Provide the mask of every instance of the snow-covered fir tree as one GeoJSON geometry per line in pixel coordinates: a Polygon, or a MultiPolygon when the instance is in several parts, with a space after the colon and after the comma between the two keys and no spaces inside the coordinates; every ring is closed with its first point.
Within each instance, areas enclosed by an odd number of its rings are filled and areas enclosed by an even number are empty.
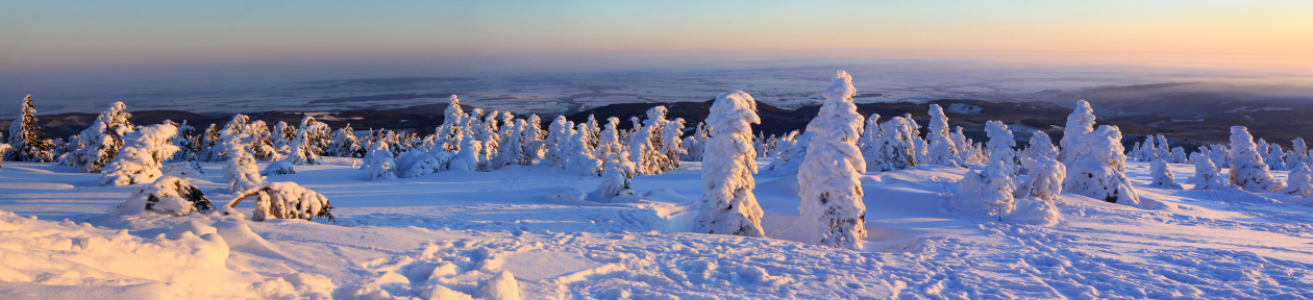
{"type": "Polygon", "coordinates": [[[452,160],[449,165],[449,169],[453,171],[481,171],[480,167],[482,163],[480,155],[482,146],[485,145],[476,138],[472,136],[472,131],[468,130],[463,130],[461,134],[457,135],[456,140],[460,143],[460,148],[452,160]]]}
{"type": "Polygon", "coordinates": [[[164,174],[160,171],[164,162],[171,158],[180,149],[170,141],[177,133],[177,127],[167,124],[161,124],[143,127],[123,137],[124,144],[119,153],[109,164],[105,165],[103,175],[99,182],[101,186],[111,185],[118,186],[153,182],[164,174]]]}
{"type": "Polygon", "coordinates": [[[1280,145],[1273,143],[1269,145],[1266,156],[1264,161],[1268,165],[1270,170],[1278,170],[1282,171],[1286,170],[1286,163],[1283,157],[1285,154],[1280,145]]]}
{"type": "Polygon", "coordinates": [[[793,174],[797,173],[799,168],[807,154],[806,149],[811,136],[809,133],[800,133],[795,130],[777,140],[775,144],[776,153],[771,164],[766,167],[766,170],[783,174],[793,174]]]}
{"type": "Polygon", "coordinates": [[[1218,168],[1213,162],[1209,156],[1202,153],[1196,152],[1190,157],[1195,166],[1195,175],[1187,180],[1194,185],[1193,190],[1217,190],[1229,188],[1231,185],[1221,173],[1218,168]]]}
{"type": "Polygon", "coordinates": [[[902,117],[895,117],[881,125],[881,135],[876,144],[875,157],[869,158],[868,171],[877,172],[884,172],[907,169],[917,166],[914,157],[913,135],[906,124],[908,120],[902,117]]]}
{"type": "Polygon", "coordinates": [[[1152,179],[1151,186],[1173,189],[1180,189],[1183,187],[1175,181],[1175,176],[1168,165],[1166,160],[1162,159],[1156,159],[1151,164],[1151,169],[1150,174],[1152,179]]]}
{"type": "Polygon", "coordinates": [[[1038,155],[1033,156],[1027,156],[1022,158],[1022,166],[1028,171],[1026,177],[1017,188],[1017,198],[1031,197],[1037,199],[1048,201],[1052,200],[1062,192],[1062,184],[1066,177],[1066,167],[1052,156],[1038,155]]]}
{"type": "Polygon", "coordinates": [[[1161,158],[1168,158],[1170,155],[1171,147],[1166,137],[1162,134],[1158,134],[1157,137],[1158,142],[1157,147],[1157,151],[1155,154],[1156,157],[1161,158]]]}
{"type": "Polygon", "coordinates": [[[12,149],[9,153],[4,156],[3,160],[30,162],[49,162],[54,161],[56,157],[53,152],[53,145],[46,139],[44,132],[39,125],[32,96],[28,95],[23,99],[21,114],[10,124],[8,142],[12,149]]]}
{"type": "Polygon", "coordinates": [[[1022,156],[1037,159],[1040,157],[1047,157],[1052,159],[1056,159],[1059,150],[1052,142],[1050,137],[1043,131],[1035,130],[1029,142],[1029,146],[1022,151],[1022,156]]]}
{"type": "Polygon", "coordinates": [[[859,178],[866,168],[865,161],[856,145],[860,136],[864,119],[856,111],[856,107],[852,102],[852,97],[856,92],[848,73],[840,71],[835,74],[832,85],[823,93],[826,99],[817,116],[807,126],[807,133],[814,133],[798,175],[801,200],[800,209],[801,215],[794,224],[795,232],[801,232],[811,243],[857,250],[863,248],[862,241],[867,235],[865,227],[863,193],[859,178]]]}
{"type": "Polygon", "coordinates": [[[297,131],[295,127],[283,121],[279,121],[273,128],[271,134],[272,144],[274,148],[279,150],[283,154],[290,152],[292,141],[295,138],[297,131]]]}
{"type": "Polygon", "coordinates": [[[1253,138],[1245,126],[1234,126],[1230,129],[1232,133],[1231,138],[1230,153],[1231,165],[1229,179],[1232,185],[1240,187],[1246,190],[1257,192],[1270,192],[1277,191],[1283,188],[1284,184],[1271,174],[1267,165],[1263,160],[1257,145],[1253,142],[1253,138]]]}
{"type": "Polygon", "coordinates": [[[594,176],[598,176],[602,170],[602,161],[594,156],[594,151],[589,146],[589,140],[592,138],[587,124],[578,124],[576,129],[570,139],[569,146],[569,161],[566,169],[579,174],[594,176]]]}
{"type": "Polygon", "coordinates": [[[396,164],[392,152],[389,148],[388,143],[376,143],[367,155],[366,162],[369,172],[369,180],[378,180],[395,179],[399,177],[396,174],[396,164]]]}
{"type": "Polygon", "coordinates": [[[629,160],[627,151],[622,149],[618,152],[608,154],[602,174],[602,180],[598,188],[595,192],[598,202],[607,203],[611,203],[615,197],[624,196],[631,196],[636,193],[631,189],[632,178],[636,175],[636,166],[629,160]]]}
{"type": "Polygon", "coordinates": [[[628,146],[630,154],[630,160],[634,162],[638,169],[638,174],[643,175],[650,175],[659,174],[664,171],[665,159],[665,155],[659,152],[657,146],[652,143],[661,139],[653,131],[657,126],[645,126],[638,129],[630,139],[628,146]]]}
{"type": "Polygon", "coordinates": [[[928,145],[926,151],[929,164],[956,167],[962,165],[958,154],[957,147],[950,138],[950,129],[947,120],[948,120],[940,106],[932,103],[929,107],[929,112],[931,119],[928,125],[929,129],[926,138],[928,145]]]}
{"type": "Polygon", "coordinates": [[[238,193],[259,186],[265,182],[265,177],[260,175],[258,169],[255,158],[251,155],[248,149],[249,145],[243,142],[244,138],[243,134],[239,133],[228,133],[221,137],[223,141],[222,147],[226,148],[225,153],[227,153],[228,159],[223,167],[225,181],[229,183],[229,190],[234,193],[238,193]]]}
{"type": "Polygon", "coordinates": [[[316,121],[313,116],[306,115],[303,119],[294,139],[291,142],[292,151],[283,159],[293,165],[316,165],[322,163],[320,158],[321,148],[321,142],[327,139],[327,134],[331,132],[326,124],[316,121]]]}
{"type": "Polygon", "coordinates": [[[1064,135],[1060,141],[1060,145],[1061,149],[1059,153],[1058,160],[1063,161],[1070,169],[1074,158],[1084,156],[1078,151],[1084,151],[1083,147],[1075,146],[1082,140],[1084,135],[1094,131],[1095,117],[1092,109],[1087,101],[1078,99],[1076,107],[1072,113],[1067,117],[1066,127],[1064,129],[1064,135]]]}
{"type": "Polygon", "coordinates": [[[248,135],[248,139],[253,156],[258,160],[267,161],[272,161],[280,159],[282,155],[277,149],[273,147],[272,135],[268,127],[264,121],[260,120],[256,120],[247,124],[243,131],[248,135]]]}
{"type": "Polygon", "coordinates": [[[217,128],[217,124],[210,124],[204,132],[203,135],[198,138],[198,142],[200,143],[198,156],[200,161],[222,161],[225,156],[223,144],[217,128]]]}
{"type": "Polygon", "coordinates": [[[1168,162],[1181,164],[1185,163],[1189,163],[1188,156],[1184,148],[1179,146],[1172,149],[1168,158],[1168,162]]]}
{"type": "Polygon", "coordinates": [[[1019,175],[1020,169],[1020,160],[1016,152],[1013,148],[1016,146],[1015,137],[1007,125],[1000,121],[987,121],[985,129],[987,135],[990,139],[987,143],[989,160],[991,164],[996,160],[1001,161],[1003,170],[1007,172],[1008,177],[1015,179],[1019,175]]]}
{"type": "Polygon", "coordinates": [[[363,157],[366,151],[360,144],[359,140],[354,134],[354,129],[349,124],[338,130],[334,131],[329,148],[326,152],[331,156],[340,157],[350,157],[359,158],[363,157]]]}
{"type": "Polygon", "coordinates": [[[661,135],[662,145],[659,150],[665,155],[666,169],[669,170],[677,169],[680,164],[680,159],[682,155],[686,153],[682,144],[682,137],[685,126],[685,122],[681,117],[663,124],[661,135]]]}
{"type": "Polygon", "coordinates": [[[700,199],[701,209],[696,220],[695,231],[716,234],[725,234],[756,237],[765,236],[760,224],[763,213],[752,191],[755,186],[753,174],[757,172],[755,148],[751,147],[752,139],[751,124],[760,124],[761,120],[756,113],[756,101],[748,94],[742,91],[720,94],[713,104],[706,120],[711,130],[702,166],[703,193],[700,199]]]}
{"type": "MultiPolygon", "coordinates": [[[[683,145],[685,154],[680,158],[687,161],[702,161],[704,154],[705,145],[709,139],[708,133],[705,123],[698,123],[698,124],[693,134],[684,138],[683,145]]],[[[768,141],[763,141],[763,147],[767,147],[771,143],[768,141]]],[[[759,155],[764,154],[759,152],[759,155]]]]}
{"type": "MultiPolygon", "coordinates": [[[[615,117],[609,117],[607,120],[608,122],[598,136],[599,141],[595,150],[594,148],[594,157],[608,157],[612,154],[623,152],[625,153],[625,161],[632,163],[629,159],[629,155],[626,148],[622,141],[617,128],[619,125],[619,119],[615,117]]],[[[610,162],[604,160],[604,165],[610,162]]]]}
{"type": "Polygon", "coordinates": [[[566,166],[569,158],[568,146],[570,142],[570,138],[573,134],[573,125],[564,116],[558,116],[549,127],[549,132],[546,141],[547,157],[555,166],[563,168],[566,166]]]}
{"type": "MultiPolygon", "coordinates": [[[[1008,163],[1002,157],[992,158],[984,170],[974,170],[967,172],[958,184],[958,192],[951,196],[944,203],[945,210],[959,215],[978,216],[1002,216],[1010,213],[1016,208],[1014,194],[1016,190],[1015,178],[1010,174],[1008,163]]],[[[1041,189],[1040,192],[1048,192],[1041,189]]]]}
{"type": "Polygon", "coordinates": [[[135,128],[128,119],[132,116],[125,111],[126,105],[121,102],[115,102],[92,123],[91,127],[84,130],[79,134],[79,142],[83,147],[67,154],[61,158],[63,164],[77,168],[80,172],[99,173],[102,167],[116,157],[123,144],[123,136],[134,131],[135,128]]]}
{"type": "Polygon", "coordinates": [[[1138,206],[1139,199],[1129,179],[1124,173],[1126,156],[1123,154],[1124,148],[1120,142],[1121,136],[1119,129],[1111,125],[1103,125],[1093,132],[1081,134],[1081,139],[1070,143],[1062,152],[1072,156],[1066,157],[1072,163],[1064,163],[1068,169],[1068,174],[1062,187],[1068,192],[1114,203],[1138,206]]]}
{"type": "Polygon", "coordinates": [[[3,165],[3,160],[2,158],[10,152],[13,148],[9,144],[5,143],[0,143],[0,167],[4,166],[3,165]]]}
{"type": "Polygon", "coordinates": [[[1303,197],[1309,196],[1313,190],[1313,173],[1307,165],[1301,162],[1298,162],[1288,175],[1287,186],[1283,191],[1283,192],[1303,197]]]}
{"type": "Polygon", "coordinates": [[[199,143],[197,143],[198,136],[195,128],[187,123],[184,119],[183,123],[177,126],[177,133],[169,141],[179,149],[169,161],[175,162],[186,161],[195,161],[199,152],[199,143]]]}
{"type": "Polygon", "coordinates": [[[1286,167],[1290,170],[1294,170],[1299,163],[1305,163],[1308,159],[1309,150],[1305,141],[1303,138],[1297,138],[1292,141],[1292,156],[1287,157],[1286,161],[1288,166],[1286,167]]]}
{"type": "Polygon", "coordinates": [[[878,142],[881,135],[880,126],[878,122],[880,115],[878,114],[871,114],[866,121],[862,136],[858,143],[859,148],[862,152],[864,157],[868,160],[868,168],[871,164],[870,160],[877,156],[878,148],[878,142]]]}

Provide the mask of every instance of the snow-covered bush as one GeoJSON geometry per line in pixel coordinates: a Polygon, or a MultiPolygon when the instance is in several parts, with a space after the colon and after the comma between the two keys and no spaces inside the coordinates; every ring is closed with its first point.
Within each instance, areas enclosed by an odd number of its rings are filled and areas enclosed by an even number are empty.
{"type": "MultiPolygon", "coordinates": [[[[10,124],[8,141],[13,150],[3,156],[3,160],[30,162],[50,162],[55,160],[53,145],[46,139],[44,133],[39,125],[31,94],[27,95],[23,101],[20,115],[10,124]]],[[[75,141],[68,141],[74,144],[75,141]]]]}
{"type": "Polygon", "coordinates": [[[394,160],[393,154],[390,150],[387,143],[376,143],[366,157],[366,163],[370,171],[369,180],[377,180],[394,179],[398,178],[396,172],[396,164],[394,160]]]}
{"type": "Polygon", "coordinates": [[[1234,185],[1250,191],[1261,192],[1273,192],[1281,189],[1285,186],[1270,173],[1267,165],[1263,160],[1252,137],[1244,126],[1232,126],[1230,152],[1231,164],[1229,180],[1234,185]]]}
{"type": "Polygon", "coordinates": [[[1062,218],[1061,213],[1056,204],[1051,201],[1047,201],[1033,198],[1017,198],[1015,204],[1016,209],[1012,213],[1005,216],[1006,222],[1038,225],[1045,226],[1052,226],[1061,222],[1062,218]]]}
{"type": "Polygon", "coordinates": [[[1121,136],[1119,129],[1111,125],[1103,125],[1093,132],[1081,134],[1081,140],[1072,143],[1061,152],[1072,156],[1066,157],[1071,163],[1065,164],[1068,169],[1068,175],[1065,179],[1063,189],[1068,192],[1114,203],[1138,206],[1139,199],[1128,177],[1124,174],[1125,162],[1124,148],[1120,142],[1121,136]]]}
{"type": "Polygon", "coordinates": [[[1036,153],[1035,157],[1022,157],[1022,165],[1028,172],[1024,181],[1017,187],[1016,198],[1023,198],[1030,197],[1042,200],[1052,200],[1062,192],[1062,184],[1066,177],[1066,166],[1052,157],[1036,153]]]}
{"type": "Polygon", "coordinates": [[[1307,165],[1301,162],[1300,161],[1288,175],[1287,186],[1283,192],[1303,197],[1310,195],[1313,190],[1313,173],[1307,165]]]}
{"type": "Polygon", "coordinates": [[[167,165],[163,168],[162,173],[165,176],[170,176],[182,178],[191,178],[205,180],[204,171],[197,161],[193,160],[178,162],[167,165]]]}
{"type": "Polygon", "coordinates": [[[902,117],[895,117],[881,125],[881,136],[877,140],[874,152],[876,156],[869,159],[868,171],[877,172],[884,172],[911,168],[916,166],[916,161],[914,160],[913,137],[906,124],[908,120],[902,117]]]}
{"type": "Polygon", "coordinates": [[[240,194],[224,206],[224,214],[239,214],[235,209],[236,205],[248,198],[252,198],[256,207],[250,219],[256,221],[263,221],[273,219],[295,219],[310,220],[314,218],[327,218],[334,221],[331,211],[333,208],[326,197],[318,193],[300,186],[293,182],[268,182],[240,194]]]}
{"type": "Polygon", "coordinates": [[[1189,163],[1188,157],[1186,152],[1183,147],[1174,147],[1171,151],[1169,156],[1167,160],[1171,163],[1179,163],[1177,164],[1189,163]]]}
{"type": "Polygon", "coordinates": [[[751,147],[752,139],[751,124],[760,124],[760,119],[756,112],[755,100],[744,91],[720,94],[713,104],[706,121],[711,129],[710,138],[705,146],[701,177],[704,183],[702,195],[700,199],[701,209],[696,220],[695,231],[716,234],[725,234],[756,237],[764,236],[760,223],[763,213],[752,191],[755,186],[753,175],[757,170],[755,149],[751,147]]]}
{"type": "Polygon", "coordinates": [[[117,156],[123,144],[123,136],[135,131],[135,127],[127,120],[132,116],[125,111],[126,105],[121,102],[115,102],[93,122],[91,126],[79,133],[79,143],[83,148],[68,153],[61,158],[63,164],[77,168],[80,172],[93,173],[99,173],[103,167],[117,156]]]}
{"type": "Polygon", "coordinates": [[[1150,172],[1152,179],[1151,186],[1173,189],[1182,189],[1181,185],[1175,182],[1175,177],[1165,159],[1155,159],[1151,165],[1151,172],[1150,172]]]}
{"type": "Polygon", "coordinates": [[[931,119],[928,125],[929,129],[926,139],[928,142],[927,156],[928,160],[928,164],[957,167],[961,165],[957,147],[950,138],[950,129],[945,115],[941,107],[936,104],[929,105],[929,112],[931,119]]]}
{"type": "Polygon", "coordinates": [[[1078,100],[1077,105],[1073,112],[1067,118],[1066,126],[1064,129],[1064,135],[1060,141],[1061,150],[1058,159],[1071,168],[1073,158],[1083,156],[1082,147],[1077,147],[1084,135],[1094,131],[1095,117],[1092,109],[1087,101],[1083,100],[1078,100]]]}
{"type": "Polygon", "coordinates": [[[275,161],[268,164],[265,169],[260,172],[261,175],[285,175],[296,174],[295,166],[288,161],[284,160],[278,160],[280,161],[275,161]]]}
{"type": "Polygon", "coordinates": [[[162,124],[144,127],[123,137],[124,145],[116,157],[104,167],[104,173],[99,182],[100,186],[110,185],[119,186],[152,182],[163,175],[161,171],[164,162],[180,150],[170,141],[177,134],[177,127],[167,124],[162,124]]]}
{"type": "MultiPolygon", "coordinates": [[[[850,249],[862,249],[862,241],[867,235],[864,217],[863,191],[858,178],[866,168],[865,161],[856,145],[861,133],[863,118],[856,111],[852,98],[856,91],[852,84],[850,74],[838,70],[830,86],[823,94],[826,99],[817,116],[807,126],[807,132],[813,134],[798,176],[801,200],[800,209],[801,215],[794,224],[795,232],[801,232],[807,242],[850,249]]],[[[712,125],[712,130],[717,130],[716,125],[712,125]]]]}
{"type": "Polygon", "coordinates": [[[1192,190],[1217,190],[1229,188],[1230,184],[1220,172],[1218,168],[1212,161],[1209,156],[1202,153],[1196,152],[1191,158],[1195,166],[1195,176],[1189,178],[1189,182],[1195,185],[1192,190]]]}
{"type": "Polygon", "coordinates": [[[212,208],[210,200],[206,198],[199,188],[185,180],[170,176],[165,176],[150,185],[145,186],[132,194],[127,201],[112,208],[107,211],[110,216],[135,215],[147,212],[178,216],[207,211],[212,208]]]}
{"type": "MultiPolygon", "coordinates": [[[[406,152],[394,159],[393,165],[396,166],[395,175],[398,178],[411,178],[449,170],[449,165],[454,156],[452,153],[440,150],[433,150],[429,151],[414,151],[406,152]]],[[[375,173],[371,172],[371,174],[381,174],[387,172],[383,170],[376,170],[381,173],[375,173]]],[[[371,163],[370,166],[371,170],[375,170],[375,164],[371,163]]],[[[379,166],[388,163],[387,161],[382,161],[379,166]]],[[[384,155],[380,155],[377,159],[382,159],[384,155]]]]}

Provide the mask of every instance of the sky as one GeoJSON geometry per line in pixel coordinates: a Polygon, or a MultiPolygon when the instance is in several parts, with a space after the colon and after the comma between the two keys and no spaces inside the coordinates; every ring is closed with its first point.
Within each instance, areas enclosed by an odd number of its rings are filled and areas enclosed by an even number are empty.
{"type": "Polygon", "coordinates": [[[416,1],[118,1],[0,1],[0,73],[153,68],[294,65],[406,65],[412,62],[439,62],[471,68],[509,64],[576,68],[704,63],[730,60],[838,58],[922,59],[992,59],[1238,65],[1295,70],[1313,65],[1313,1],[1248,0],[1132,1],[872,1],[416,1]]]}

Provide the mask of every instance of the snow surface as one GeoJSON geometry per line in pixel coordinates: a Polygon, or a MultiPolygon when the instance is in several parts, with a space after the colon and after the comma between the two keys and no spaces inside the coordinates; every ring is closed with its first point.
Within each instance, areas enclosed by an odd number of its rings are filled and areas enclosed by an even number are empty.
{"type": "MultiPolygon", "coordinates": [[[[639,199],[625,203],[596,203],[583,200],[579,191],[594,189],[602,179],[559,170],[548,163],[532,166],[511,165],[491,172],[441,172],[413,178],[371,181],[357,159],[325,157],[322,165],[298,166],[297,174],[278,177],[321,193],[333,202],[335,219],[251,221],[199,213],[180,217],[151,214],[110,217],[104,213],[144,186],[99,187],[98,176],[51,163],[7,162],[0,170],[0,285],[0,298],[91,299],[328,298],[388,299],[393,297],[566,299],[581,298],[694,299],[857,298],[966,299],[1015,298],[1183,298],[1292,299],[1313,297],[1313,208],[1301,197],[1283,193],[1253,193],[1237,189],[1209,191],[1168,189],[1152,187],[1149,163],[1127,162],[1126,171],[1141,199],[1163,204],[1147,210],[1064,193],[1052,201],[1063,218],[1053,226],[1029,225],[1037,220],[946,215],[938,209],[967,169],[933,166],[861,175],[868,235],[862,252],[785,240],[690,233],[702,187],[700,162],[683,162],[678,169],[632,180],[639,199]]],[[[797,175],[764,172],[755,176],[755,194],[764,212],[762,225],[768,236],[789,226],[798,216],[797,175]]],[[[202,163],[206,172],[190,180],[219,206],[233,197],[222,177],[221,163],[202,163]]],[[[1168,164],[1179,180],[1195,175],[1193,165],[1168,164]]],[[[1043,212],[1050,208],[1038,203],[1019,203],[1018,211],[1043,212]]],[[[236,208],[248,214],[255,204],[247,200],[236,208]]],[[[1287,172],[1272,172],[1283,180],[1287,172]]]]}

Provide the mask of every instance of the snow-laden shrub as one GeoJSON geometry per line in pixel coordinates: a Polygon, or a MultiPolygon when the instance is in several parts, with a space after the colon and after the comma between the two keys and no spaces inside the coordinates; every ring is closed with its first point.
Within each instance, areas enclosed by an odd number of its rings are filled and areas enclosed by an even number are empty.
{"type": "Polygon", "coordinates": [[[1001,160],[994,160],[984,170],[973,170],[966,173],[958,185],[958,192],[951,196],[944,203],[945,210],[957,215],[980,216],[1001,216],[1011,213],[1015,208],[1014,193],[1016,189],[1015,180],[1008,172],[1008,168],[1005,162],[1001,160]]]}
{"type": "Polygon", "coordinates": [[[174,125],[161,124],[144,127],[123,137],[124,144],[117,157],[104,167],[104,173],[98,184],[102,186],[110,185],[119,186],[151,182],[163,175],[161,170],[163,162],[172,157],[180,149],[170,141],[175,136],[177,129],[174,125]]]}
{"type": "MultiPolygon", "coordinates": [[[[397,168],[395,174],[397,178],[412,178],[449,170],[449,165],[454,156],[452,153],[439,150],[433,150],[431,151],[412,151],[404,153],[400,156],[395,158],[394,163],[397,168]]],[[[379,165],[386,164],[386,160],[379,165]]],[[[373,164],[371,164],[371,170],[373,170],[373,164]]]]}
{"type": "Polygon", "coordinates": [[[168,215],[178,216],[207,211],[212,208],[210,200],[206,198],[199,188],[187,181],[177,177],[167,176],[160,178],[152,184],[144,187],[133,193],[127,201],[106,211],[110,216],[135,215],[150,212],[168,215]]]}
{"type": "Polygon", "coordinates": [[[1175,177],[1165,159],[1156,159],[1151,164],[1151,175],[1152,181],[1150,185],[1153,186],[1172,189],[1182,189],[1181,185],[1175,182],[1175,177]]]}
{"type": "Polygon", "coordinates": [[[961,165],[957,147],[950,138],[950,129],[947,120],[948,120],[940,106],[932,103],[929,107],[929,112],[931,119],[928,125],[929,129],[926,139],[928,142],[928,148],[926,151],[929,164],[956,167],[961,165]]]}
{"type": "Polygon", "coordinates": [[[265,169],[260,172],[261,175],[285,175],[296,174],[295,168],[293,164],[288,161],[284,160],[280,160],[268,164],[265,169]]]}
{"type": "Polygon", "coordinates": [[[868,166],[867,171],[876,172],[883,172],[906,169],[915,167],[913,134],[909,130],[907,124],[908,120],[902,117],[895,117],[881,125],[881,135],[877,140],[874,152],[876,156],[868,159],[868,166]]]}
{"type": "Polygon", "coordinates": [[[1195,185],[1192,190],[1217,190],[1229,188],[1230,184],[1220,172],[1218,168],[1209,157],[1203,153],[1196,153],[1192,156],[1192,160],[1195,166],[1195,175],[1189,179],[1189,182],[1195,185]]]}
{"type": "Polygon", "coordinates": [[[135,127],[127,120],[132,116],[125,111],[126,105],[121,102],[115,102],[104,112],[100,114],[90,127],[82,131],[79,135],[79,143],[81,148],[66,154],[61,158],[63,164],[77,168],[80,172],[93,173],[99,173],[104,166],[117,156],[124,143],[123,136],[135,131],[135,127]]]}
{"type": "Polygon", "coordinates": [[[1301,162],[1300,161],[1288,175],[1287,186],[1282,192],[1299,196],[1309,196],[1313,190],[1313,173],[1307,165],[1301,162]]]}
{"type": "Polygon", "coordinates": [[[755,100],[744,91],[720,94],[713,104],[707,119],[711,132],[705,148],[701,177],[704,184],[700,201],[701,209],[695,223],[695,231],[716,234],[725,234],[756,237],[765,236],[760,224],[763,213],[752,191],[755,186],[753,175],[757,170],[755,149],[751,147],[752,139],[751,124],[760,124],[761,120],[756,113],[755,100]]]}
{"type": "Polygon", "coordinates": [[[1005,216],[1004,218],[1007,222],[1038,225],[1045,226],[1052,226],[1061,222],[1063,218],[1059,209],[1052,201],[1048,201],[1031,198],[1018,198],[1015,203],[1016,209],[1012,213],[1005,216]]]}
{"type": "Polygon", "coordinates": [[[379,180],[394,179],[398,178],[396,172],[396,163],[390,150],[387,143],[380,142],[375,144],[373,149],[369,153],[366,158],[366,164],[370,171],[369,180],[379,180]]]}
{"type": "Polygon", "coordinates": [[[1076,108],[1073,111],[1067,118],[1066,126],[1064,129],[1064,135],[1060,142],[1061,150],[1058,159],[1071,168],[1071,159],[1082,156],[1082,153],[1072,151],[1081,151],[1084,149],[1078,146],[1084,135],[1094,131],[1095,117],[1092,109],[1087,101],[1083,100],[1078,100],[1076,108]]]}
{"type": "Polygon", "coordinates": [[[273,219],[295,219],[310,220],[314,218],[327,218],[334,221],[331,211],[333,208],[326,197],[318,193],[300,186],[293,182],[267,182],[261,185],[240,194],[224,206],[224,213],[242,215],[235,210],[236,205],[249,198],[255,202],[255,207],[250,219],[256,221],[263,221],[273,219]]]}
{"type": "MultiPolygon", "coordinates": [[[[866,168],[865,161],[856,145],[861,133],[863,118],[856,111],[852,98],[856,91],[852,84],[850,74],[838,70],[831,84],[823,94],[826,99],[817,116],[807,126],[807,132],[813,134],[807,150],[807,155],[799,169],[798,177],[801,200],[800,209],[801,215],[794,224],[795,232],[802,232],[808,243],[851,249],[862,249],[862,241],[867,235],[864,217],[865,209],[862,190],[859,178],[866,168]]],[[[714,124],[711,129],[717,130],[714,124]]]]}
{"type": "Polygon", "coordinates": [[[1230,175],[1229,179],[1231,184],[1250,191],[1259,192],[1273,192],[1281,189],[1285,186],[1270,173],[1267,165],[1263,160],[1252,137],[1244,126],[1232,126],[1230,159],[1231,158],[1230,175]]]}
{"type": "Polygon", "coordinates": [[[1063,188],[1067,192],[1115,203],[1138,206],[1139,200],[1129,179],[1124,173],[1125,161],[1124,149],[1120,142],[1121,138],[1120,132],[1116,126],[1104,125],[1097,130],[1089,133],[1082,134],[1082,139],[1065,149],[1063,153],[1073,155],[1066,158],[1072,163],[1066,165],[1068,169],[1068,175],[1064,181],[1063,188]]]}
{"type": "Polygon", "coordinates": [[[1022,198],[1031,197],[1042,200],[1051,200],[1058,196],[1062,191],[1062,184],[1066,177],[1066,167],[1060,162],[1053,157],[1038,154],[1034,157],[1022,157],[1022,165],[1028,172],[1025,179],[1018,188],[1016,194],[1017,198],[1022,198]]]}

